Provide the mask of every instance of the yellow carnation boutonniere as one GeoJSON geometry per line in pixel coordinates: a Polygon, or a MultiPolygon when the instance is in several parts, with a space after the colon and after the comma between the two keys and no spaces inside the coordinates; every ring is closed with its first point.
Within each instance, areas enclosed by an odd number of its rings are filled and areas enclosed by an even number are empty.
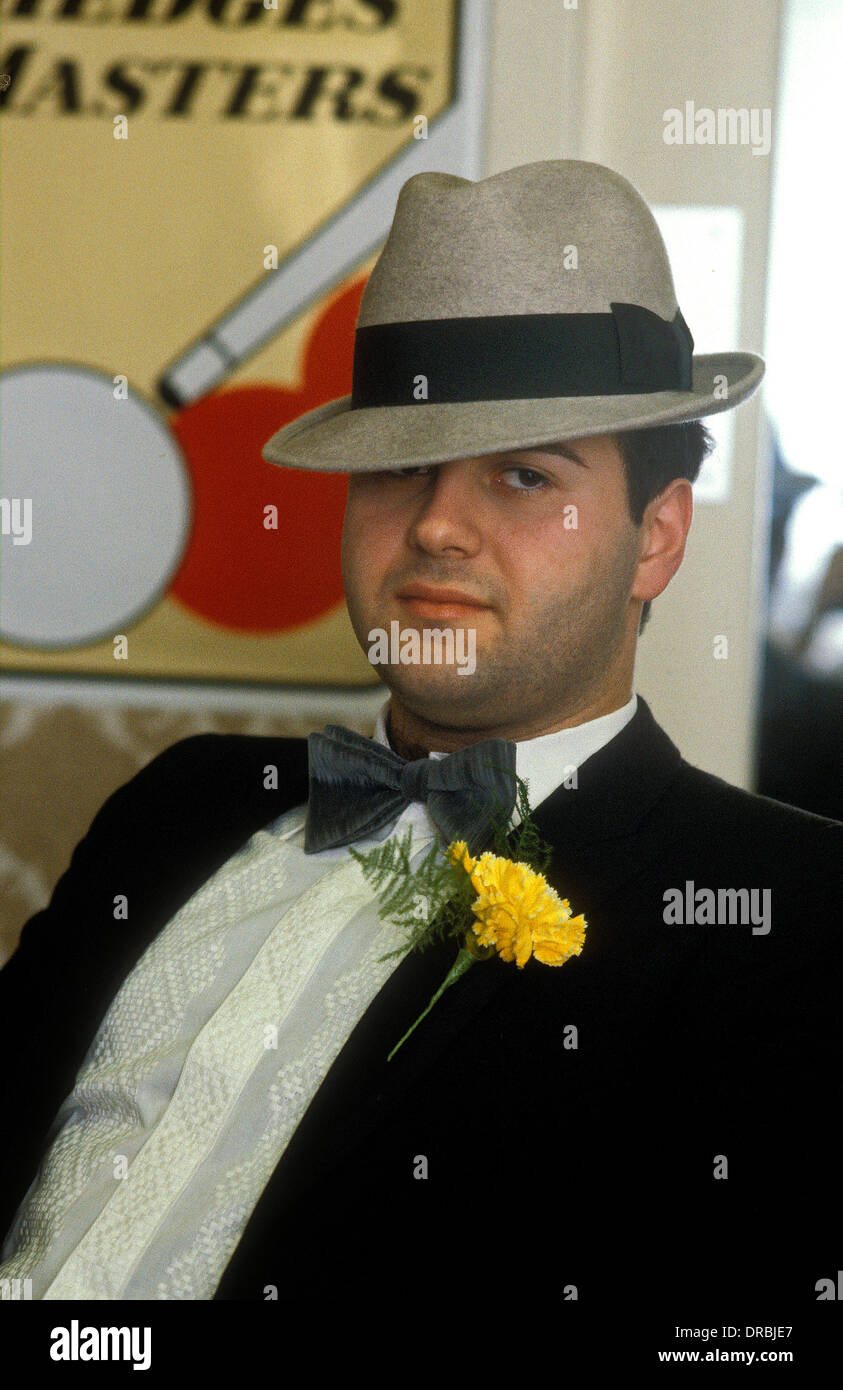
{"type": "MultiPolygon", "coordinates": [[[[365,854],[349,849],[381,895],[379,915],[406,928],[411,948],[421,949],[441,937],[453,937],[461,943],[453,966],[427,1006],[389,1054],[388,1061],[431,1010],[443,993],[477,961],[497,956],[523,969],[531,957],[543,965],[558,966],[582,952],[587,924],[584,915],[573,916],[568,899],[560,898],[543,874],[553,851],[539,836],[531,817],[526,784],[518,778],[518,822],[498,824],[495,835],[496,849],[509,848],[516,857],[487,852],[472,858],[464,841],[453,841],[444,852],[436,842],[416,869],[410,867],[412,832],[365,854]]],[[[383,957],[404,954],[405,946],[383,957]]]]}

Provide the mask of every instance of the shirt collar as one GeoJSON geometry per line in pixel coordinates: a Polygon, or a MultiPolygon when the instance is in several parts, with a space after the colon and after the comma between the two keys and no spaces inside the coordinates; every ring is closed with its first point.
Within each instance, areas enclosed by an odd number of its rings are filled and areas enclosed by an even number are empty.
{"type": "MultiPolygon", "coordinates": [[[[583,763],[618,734],[637,712],[637,696],[634,692],[629,701],[619,709],[580,724],[531,739],[516,741],[516,772],[528,785],[530,806],[536,807],[583,763]]],[[[386,731],[386,715],[389,704],[388,699],[378,714],[373,739],[386,747],[390,746],[386,731]]],[[[430,752],[429,757],[440,758],[448,756],[441,752],[430,752]]]]}

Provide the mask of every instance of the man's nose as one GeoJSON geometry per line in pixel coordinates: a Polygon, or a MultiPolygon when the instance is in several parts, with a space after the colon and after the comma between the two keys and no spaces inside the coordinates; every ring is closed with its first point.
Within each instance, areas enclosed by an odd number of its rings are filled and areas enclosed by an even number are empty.
{"type": "Polygon", "coordinates": [[[456,552],[475,555],[480,546],[480,531],[478,523],[479,499],[476,480],[464,461],[440,465],[430,479],[430,484],[417,499],[417,509],[410,530],[410,541],[417,547],[432,553],[456,552]]]}

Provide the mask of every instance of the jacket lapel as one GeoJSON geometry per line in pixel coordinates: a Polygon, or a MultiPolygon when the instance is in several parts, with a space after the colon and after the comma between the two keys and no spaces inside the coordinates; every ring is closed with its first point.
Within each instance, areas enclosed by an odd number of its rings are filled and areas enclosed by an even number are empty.
{"type": "Polygon", "coordinates": [[[656,722],[646,703],[639,695],[637,713],[618,735],[579,767],[576,787],[559,786],[537,809],[534,818],[539,829],[555,850],[547,878],[561,895],[570,898],[574,912],[593,910],[618,891],[639,868],[654,859],[662,857],[670,828],[659,813],[659,804],[683,764],[680,752],[656,722]]]}

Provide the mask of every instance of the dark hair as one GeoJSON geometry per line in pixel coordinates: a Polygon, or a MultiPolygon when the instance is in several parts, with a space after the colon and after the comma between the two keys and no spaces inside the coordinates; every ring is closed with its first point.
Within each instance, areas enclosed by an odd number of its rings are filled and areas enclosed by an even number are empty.
{"type": "MultiPolygon", "coordinates": [[[[671,425],[617,432],[613,437],[624,462],[629,510],[634,525],[640,526],[648,504],[676,478],[683,477],[694,483],[704,460],[714,447],[715,441],[702,421],[695,420],[671,425]]],[[[652,600],[643,603],[639,633],[644,631],[652,600]]]]}

